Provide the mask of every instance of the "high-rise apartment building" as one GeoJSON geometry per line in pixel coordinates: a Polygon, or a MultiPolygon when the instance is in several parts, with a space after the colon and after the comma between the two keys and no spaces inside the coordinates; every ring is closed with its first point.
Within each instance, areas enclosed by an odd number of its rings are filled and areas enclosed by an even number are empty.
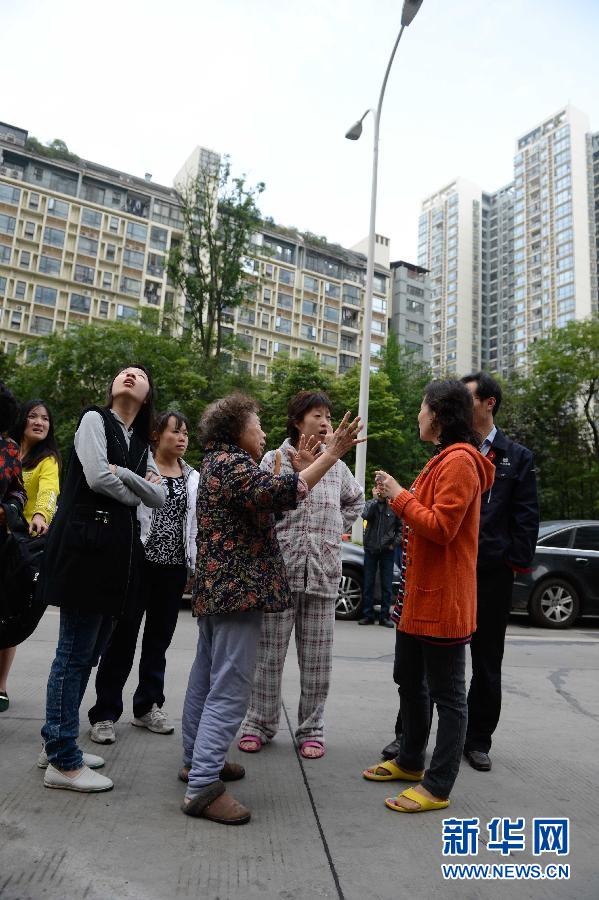
{"type": "MultiPolygon", "coordinates": [[[[184,298],[169,284],[165,269],[168,250],[183,238],[183,221],[175,189],[154,183],[149,174],[141,179],[65,153],[51,157],[32,145],[25,130],[0,123],[0,346],[10,353],[25,337],[45,335],[79,324],[105,320],[138,321],[143,309],[153,309],[168,328],[183,320],[184,298]]],[[[226,330],[238,337],[241,346],[235,353],[241,366],[256,375],[267,376],[275,356],[286,351],[293,359],[310,352],[340,374],[355,365],[361,356],[366,262],[365,254],[267,224],[254,236],[251,251],[244,263],[247,292],[246,303],[226,313],[226,330]]],[[[389,240],[377,234],[372,327],[368,350],[375,369],[387,335],[389,275],[389,240]]],[[[174,179],[178,185],[205,169],[217,173],[220,155],[197,146],[174,179]]]]}
{"type": "Polygon", "coordinates": [[[556,327],[597,314],[598,227],[595,206],[599,209],[599,140],[591,135],[587,116],[569,105],[517,139],[513,183],[490,194],[460,179],[425,199],[419,225],[419,264],[430,269],[432,286],[432,365],[435,373],[460,373],[482,366],[507,376],[511,370],[525,368],[529,344],[556,327]]]}
{"type": "Polygon", "coordinates": [[[459,177],[424,200],[419,223],[418,248],[418,265],[430,271],[431,295],[431,364],[434,372],[460,373],[481,366],[481,216],[482,194],[481,188],[459,177]]]}
{"type": "Polygon", "coordinates": [[[415,264],[403,261],[391,262],[391,306],[390,327],[399,344],[418,359],[428,364],[431,360],[430,322],[431,312],[431,287],[427,270],[415,264]]]}

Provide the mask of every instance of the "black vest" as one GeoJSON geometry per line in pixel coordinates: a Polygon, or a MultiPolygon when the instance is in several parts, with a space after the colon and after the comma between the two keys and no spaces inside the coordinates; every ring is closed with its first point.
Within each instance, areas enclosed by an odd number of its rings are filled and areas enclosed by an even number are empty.
{"type": "MultiPolygon", "coordinates": [[[[137,507],[131,507],[105,495],[92,491],[88,485],[79,459],[73,446],[57,511],[50,528],[41,579],[44,603],[88,613],[98,613],[115,616],[123,616],[135,601],[139,587],[143,550],[138,534],[137,507]]],[[[121,427],[111,412],[103,408],[92,406],[84,410],[80,419],[90,410],[98,412],[103,418],[106,436],[108,462],[129,469],[144,478],[147,469],[148,445],[133,432],[128,449],[121,427]]]]}

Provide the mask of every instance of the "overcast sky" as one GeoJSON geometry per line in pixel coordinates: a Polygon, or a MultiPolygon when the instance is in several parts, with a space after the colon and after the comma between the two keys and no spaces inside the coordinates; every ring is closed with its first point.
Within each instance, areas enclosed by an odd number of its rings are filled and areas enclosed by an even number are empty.
{"type": "MultiPolygon", "coordinates": [[[[368,230],[373,124],[367,120],[360,142],[345,141],[344,133],[366,108],[376,105],[383,74],[399,26],[402,0],[168,0],[78,0],[0,0],[0,120],[21,126],[44,142],[59,136],[80,156],[167,184],[197,143],[230,155],[236,171],[267,184],[261,202],[262,213],[349,246],[365,236],[368,230]]],[[[599,131],[599,3],[594,0],[425,0],[415,21],[404,33],[390,77],[382,116],[377,230],[391,237],[392,258],[414,259],[421,199],[459,174],[492,191],[511,179],[515,138],[569,101],[590,115],[591,127],[599,131]]]]}

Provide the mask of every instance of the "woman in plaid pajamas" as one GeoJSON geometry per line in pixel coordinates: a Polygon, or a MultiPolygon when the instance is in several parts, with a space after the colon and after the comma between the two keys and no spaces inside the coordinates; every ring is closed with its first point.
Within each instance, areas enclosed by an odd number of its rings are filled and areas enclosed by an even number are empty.
{"type": "MultiPolygon", "coordinates": [[[[362,510],[364,499],[363,491],[341,459],[327,473],[303,503],[281,515],[275,527],[293,597],[292,608],[264,617],[252,696],[242,727],[239,748],[246,752],[257,752],[277,734],[281,709],[281,685],[283,668],[291,634],[294,625],[301,684],[296,739],[304,758],[318,758],[324,756],[324,706],[328,695],[331,669],[335,605],[341,573],[340,537],[349,529],[362,510]]],[[[293,471],[289,453],[297,450],[301,435],[324,442],[331,427],[331,404],[326,394],[318,391],[301,391],[290,400],[288,406],[287,439],[280,448],[283,462],[282,475],[293,471]]],[[[264,456],[261,466],[272,473],[276,452],[271,451],[264,456]]]]}

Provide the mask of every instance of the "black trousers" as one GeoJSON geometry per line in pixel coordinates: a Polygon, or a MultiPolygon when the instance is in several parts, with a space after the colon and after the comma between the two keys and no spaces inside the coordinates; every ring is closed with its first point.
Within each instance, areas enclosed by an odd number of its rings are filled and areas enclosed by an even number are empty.
{"type": "Polygon", "coordinates": [[[465,644],[447,645],[430,644],[404,632],[399,632],[398,668],[402,723],[403,727],[398,762],[401,767],[413,771],[424,769],[425,753],[431,727],[431,701],[437,706],[438,724],[435,745],[430,764],[424,775],[423,786],[434,795],[443,799],[448,798],[458,775],[467,727],[467,710],[465,676],[465,644]]]}
{"type": "Polygon", "coordinates": [[[146,560],[144,564],[142,588],[137,606],[131,613],[118,621],[107,647],[101,658],[95,684],[97,697],[95,705],[89,710],[89,719],[92,725],[99,721],[117,721],[123,713],[123,689],[132,668],[142,617],[146,615],[139,668],[139,682],[133,698],[133,713],[135,717],[143,716],[150,711],[155,702],[160,708],[164,703],[164,683],[166,663],[166,652],[172,640],[176,625],[187,572],[185,565],[163,566],[146,560]]]}
{"type": "Polygon", "coordinates": [[[472,678],[468,695],[468,725],[465,749],[489,752],[492,742],[492,737],[500,718],[502,693],[501,684],[501,673],[506,629],[510,610],[514,575],[513,570],[502,564],[491,569],[477,572],[477,629],[471,639],[472,678]]]}

